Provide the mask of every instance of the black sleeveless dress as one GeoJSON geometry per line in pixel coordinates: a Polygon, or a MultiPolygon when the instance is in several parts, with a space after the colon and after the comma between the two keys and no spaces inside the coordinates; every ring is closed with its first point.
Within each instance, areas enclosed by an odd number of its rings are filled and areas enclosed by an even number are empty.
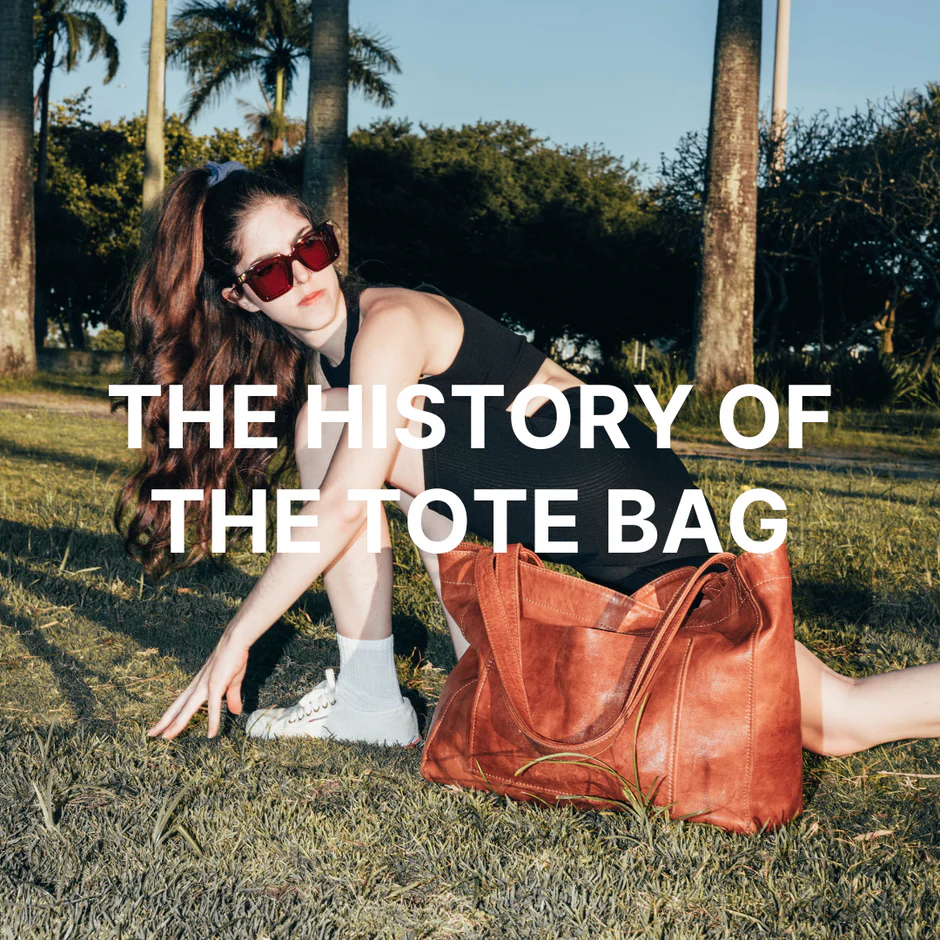
{"type": "MultiPolygon", "coordinates": [[[[698,488],[673,450],[656,448],[656,434],[631,413],[618,424],[630,449],[616,449],[604,430],[596,430],[594,449],[580,449],[580,387],[564,390],[571,412],[571,425],[565,439],[552,448],[538,450],[527,447],[516,438],[507,407],[536,374],[547,356],[520,336],[471,305],[447,295],[427,284],[415,289],[439,294],[453,305],[463,320],[464,336],[454,361],[445,372],[419,381],[442,390],[445,400],[439,404],[425,399],[424,411],[441,416],[446,430],[442,442],[422,452],[426,489],[441,487],[456,494],[467,509],[468,529],[479,537],[493,539],[492,501],[475,502],[472,491],[478,488],[526,489],[527,500],[507,503],[507,542],[535,548],[534,489],[577,489],[578,500],[552,503],[552,515],[575,516],[575,524],[551,529],[552,541],[577,541],[577,553],[539,553],[546,560],[568,564],[593,581],[628,594],[666,572],[686,565],[698,566],[711,555],[703,540],[683,539],[678,552],[666,554],[662,550],[683,490],[698,488]],[[608,548],[608,489],[633,488],[650,492],[656,508],[649,518],[658,533],[654,547],[642,553],[609,553],[608,548]],[[485,448],[470,448],[470,399],[451,394],[455,384],[502,384],[504,396],[485,399],[485,448]]],[[[348,387],[350,354],[359,326],[358,292],[345,290],[348,312],[344,359],[334,368],[321,356],[321,367],[331,387],[348,387]]],[[[524,421],[532,435],[547,436],[556,425],[556,409],[550,399],[524,421]]],[[[434,501],[431,508],[452,519],[448,505],[434,501]]],[[[625,527],[625,539],[640,538],[638,529],[625,527]]]]}

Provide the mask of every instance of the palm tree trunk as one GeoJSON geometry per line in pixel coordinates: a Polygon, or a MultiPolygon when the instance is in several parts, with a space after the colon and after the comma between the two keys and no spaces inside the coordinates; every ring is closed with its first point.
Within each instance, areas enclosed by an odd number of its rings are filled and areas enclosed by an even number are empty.
{"type": "Polygon", "coordinates": [[[758,143],[758,99],[760,70],[761,0],[719,0],[707,159],[701,259],[695,319],[693,358],[693,383],[704,393],[721,393],[738,384],[753,383],[753,316],[756,249],[758,143]]]}
{"type": "Polygon", "coordinates": [[[45,193],[47,188],[48,135],[49,101],[50,96],[51,76],[54,64],[55,53],[52,35],[47,38],[43,61],[43,76],[40,87],[40,124],[37,166],[37,188],[40,193],[45,193]]]}
{"type": "Polygon", "coordinates": [[[4,275],[4,287],[0,295],[0,376],[27,375],[36,372],[36,357],[33,330],[35,261],[32,144],[33,0],[4,0],[0,5],[0,122],[0,178],[4,181],[5,193],[0,202],[0,268],[4,275]]]}
{"type": "Polygon", "coordinates": [[[304,196],[320,213],[336,222],[339,230],[341,253],[336,265],[342,273],[348,271],[349,255],[347,143],[348,139],[348,49],[349,15],[348,0],[318,0],[312,6],[311,59],[304,167],[304,196]]]}
{"type": "Polygon", "coordinates": [[[145,212],[161,194],[164,183],[165,151],[164,131],[165,117],[165,83],[167,0],[152,0],[152,9],[148,83],[147,115],[145,137],[145,155],[143,189],[143,207],[145,212]]]}
{"type": "MultiPolygon", "coordinates": [[[[284,112],[285,108],[284,93],[284,69],[278,69],[276,73],[275,97],[274,111],[278,129],[282,130],[284,126],[284,112]]],[[[283,137],[279,137],[274,140],[272,149],[275,151],[280,151],[282,155],[286,155],[286,139],[283,137]]]]}

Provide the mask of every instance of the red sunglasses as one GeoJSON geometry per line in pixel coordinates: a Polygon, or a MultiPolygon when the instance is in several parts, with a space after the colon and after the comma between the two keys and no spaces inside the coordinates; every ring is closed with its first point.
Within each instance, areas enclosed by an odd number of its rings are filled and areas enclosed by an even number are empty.
{"type": "Polygon", "coordinates": [[[290,291],[294,284],[292,264],[295,259],[312,271],[317,272],[332,264],[339,256],[340,250],[331,220],[325,222],[300,238],[289,255],[278,254],[257,262],[236,278],[235,283],[236,290],[246,283],[263,302],[271,301],[290,291]]]}

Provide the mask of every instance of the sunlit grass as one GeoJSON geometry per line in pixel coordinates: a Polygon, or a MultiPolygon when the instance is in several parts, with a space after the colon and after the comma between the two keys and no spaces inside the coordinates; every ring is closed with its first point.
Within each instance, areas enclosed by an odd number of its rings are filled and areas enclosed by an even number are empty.
{"type": "MultiPolygon", "coordinates": [[[[220,737],[208,742],[204,712],[175,743],[147,739],[145,731],[199,669],[235,608],[262,569],[264,558],[238,552],[151,584],[125,556],[110,523],[111,500],[128,453],[120,420],[0,410],[0,934],[18,938],[59,936],[222,937],[543,937],[934,936],[940,916],[940,741],[901,741],[843,759],[806,756],[805,813],[786,829],[757,839],[641,814],[545,809],[427,783],[418,775],[419,751],[307,741],[260,742],[243,735],[244,718],[226,717],[220,737]]],[[[797,636],[837,670],[858,675],[940,659],[940,483],[696,460],[690,469],[715,505],[726,543],[729,506],[745,488],[762,485],[781,493],[788,505],[797,636]]],[[[254,648],[245,689],[247,708],[295,700],[337,663],[332,620],[323,592],[315,585],[254,648]]],[[[454,659],[445,624],[399,515],[395,515],[396,574],[394,616],[400,680],[426,719],[454,659]]]]}

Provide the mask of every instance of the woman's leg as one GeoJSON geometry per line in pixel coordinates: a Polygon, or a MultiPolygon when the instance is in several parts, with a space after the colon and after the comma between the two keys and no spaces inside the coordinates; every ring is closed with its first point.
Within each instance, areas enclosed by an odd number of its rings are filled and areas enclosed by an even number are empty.
{"type": "MultiPolygon", "coordinates": [[[[354,639],[382,639],[391,635],[391,612],[393,573],[392,556],[386,515],[383,507],[381,527],[381,553],[375,554],[366,551],[366,526],[324,573],[324,582],[339,634],[354,639]]],[[[298,434],[297,459],[302,488],[318,488],[324,479],[344,425],[326,422],[322,430],[322,446],[318,449],[306,448],[306,426],[302,420],[298,434]]],[[[423,451],[401,446],[389,474],[389,484],[402,491],[401,507],[407,512],[416,494],[424,490],[423,451]]],[[[440,514],[426,508],[422,516],[423,529],[430,539],[440,540],[450,534],[452,522],[440,514]]],[[[325,410],[347,410],[349,392],[344,388],[328,389],[323,396],[325,410]]],[[[418,550],[440,600],[441,596],[440,575],[437,555],[418,550]]],[[[468,646],[455,621],[444,609],[458,660],[468,646]]],[[[421,424],[413,421],[407,426],[413,436],[420,437],[421,424]]]]}
{"type": "MultiPolygon", "coordinates": [[[[378,640],[391,636],[391,613],[393,570],[389,533],[383,508],[382,514],[381,553],[367,552],[366,527],[361,530],[344,551],[323,573],[324,584],[339,634],[350,639],[378,640]]],[[[307,449],[306,425],[302,415],[298,429],[296,455],[302,488],[318,489],[322,483],[345,425],[330,422],[323,425],[321,448],[307,449]]],[[[325,390],[323,401],[325,410],[346,410],[349,392],[343,388],[325,390]]]]}
{"type": "Polygon", "coordinates": [[[843,676],[826,666],[802,644],[797,641],[796,648],[802,707],[803,747],[818,754],[843,756],[887,742],[912,738],[940,737],[940,663],[928,664],[860,678],[843,676]]]}
{"type": "MultiPolygon", "coordinates": [[[[418,551],[439,599],[450,633],[458,661],[469,647],[469,643],[465,639],[456,622],[444,606],[442,597],[438,556],[419,548],[418,551]]],[[[453,522],[435,511],[426,508],[422,515],[422,528],[427,537],[439,541],[447,537],[452,530],[453,522]]],[[[401,508],[407,513],[413,501],[413,497],[402,493],[401,508]]]]}

